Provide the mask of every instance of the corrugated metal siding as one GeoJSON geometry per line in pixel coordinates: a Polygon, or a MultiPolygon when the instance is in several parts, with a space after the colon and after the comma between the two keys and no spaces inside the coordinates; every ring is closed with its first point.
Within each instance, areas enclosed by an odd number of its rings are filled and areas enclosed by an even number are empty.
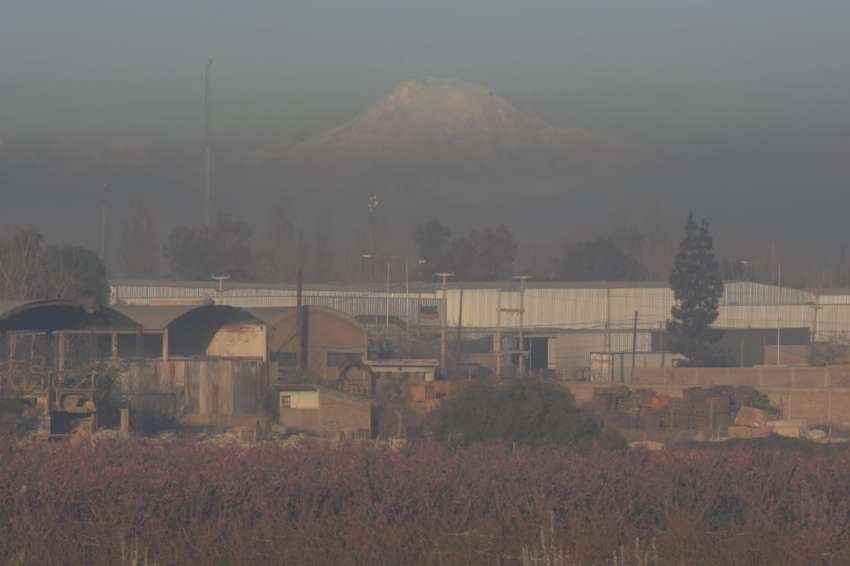
{"type": "Polygon", "coordinates": [[[721,300],[721,305],[733,305],[749,306],[786,304],[800,305],[815,302],[815,295],[811,292],[790,288],[753,282],[727,282],[724,287],[724,295],[721,300]]]}
{"type": "MultiPolygon", "coordinates": [[[[623,287],[596,284],[568,286],[556,284],[551,287],[534,287],[526,290],[524,324],[528,329],[604,329],[608,323],[611,328],[625,330],[632,328],[634,313],[638,312],[638,326],[642,329],[659,329],[669,317],[674,302],[670,288],[642,285],[623,287]]],[[[814,302],[819,304],[816,340],[850,337],[850,295],[836,292],[817,295],[812,292],[750,282],[731,282],[726,284],[717,325],[732,328],[769,328],[778,325],[814,328],[814,302]]],[[[112,286],[112,299],[127,304],[147,304],[156,299],[194,299],[209,298],[216,303],[242,307],[271,306],[295,306],[295,289],[239,286],[218,293],[214,288],[163,284],[120,284],[112,286]]],[[[416,323],[419,306],[441,306],[442,290],[406,294],[399,292],[387,293],[339,288],[305,289],[305,303],[331,307],[353,316],[386,316],[388,303],[391,317],[416,323]]],[[[496,285],[484,285],[480,288],[464,289],[463,323],[466,328],[492,329],[496,327],[500,291],[496,285]]],[[[457,327],[460,290],[452,287],[447,292],[446,314],[449,327],[457,327]]],[[[520,297],[517,288],[504,286],[501,295],[502,308],[519,309],[520,297]]],[[[504,329],[518,328],[519,314],[502,312],[501,325],[504,329]]],[[[439,325],[439,316],[422,320],[422,324],[439,325]]]]}
{"type": "Polygon", "coordinates": [[[175,396],[180,413],[188,415],[254,415],[260,410],[266,381],[266,367],[261,361],[216,359],[186,360],[176,359],[172,360],[136,360],[125,362],[119,374],[122,393],[128,395],[159,394],[170,394],[175,396]]]}
{"type": "MultiPolygon", "coordinates": [[[[667,319],[673,302],[672,293],[669,289],[643,288],[589,288],[585,289],[564,288],[560,289],[530,289],[525,292],[525,309],[523,324],[530,328],[540,328],[604,329],[607,321],[612,328],[632,328],[635,310],[639,315],[639,326],[643,328],[656,328],[660,322],[667,319]],[[609,304],[611,313],[609,318],[608,313],[609,304]]],[[[494,289],[465,289],[463,296],[463,322],[466,327],[493,328],[497,326],[497,307],[499,303],[499,291],[494,289]]],[[[457,326],[460,292],[453,289],[447,292],[448,325],[457,326]]],[[[513,290],[500,292],[502,309],[518,309],[520,305],[520,292],[513,290]]],[[[502,312],[501,325],[504,329],[519,327],[519,314],[502,312]]]]}
{"type": "MultiPolygon", "coordinates": [[[[585,333],[560,334],[550,339],[550,358],[554,359],[555,370],[563,371],[576,368],[585,368],[589,367],[591,352],[607,352],[607,338],[605,332],[589,332],[585,333]]],[[[611,332],[611,351],[618,352],[631,352],[633,344],[633,334],[626,332],[611,332]]],[[[651,350],[651,334],[647,332],[638,332],[637,339],[637,352],[647,352],[651,350]]]]}
{"type": "Polygon", "coordinates": [[[719,310],[719,317],[714,325],[727,328],[771,328],[779,326],[813,328],[814,318],[814,308],[806,305],[774,305],[772,306],[721,306],[719,310]]]}
{"type": "Polygon", "coordinates": [[[850,340],[850,304],[832,304],[830,305],[822,305],[818,308],[817,317],[816,340],[850,340]]]}
{"type": "Polygon", "coordinates": [[[825,305],[850,305],[850,294],[824,294],[822,295],[818,295],[817,300],[818,304],[825,305]]]}

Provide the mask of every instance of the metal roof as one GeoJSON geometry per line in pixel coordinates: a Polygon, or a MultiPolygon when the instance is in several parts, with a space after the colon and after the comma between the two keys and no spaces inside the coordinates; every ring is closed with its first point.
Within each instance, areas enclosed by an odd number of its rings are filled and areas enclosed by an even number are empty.
{"type": "Polygon", "coordinates": [[[109,330],[138,330],[139,324],[114,308],[72,300],[50,299],[48,300],[24,300],[0,301],[0,329],[28,331],[28,330],[49,331],[90,329],[109,330]]]}
{"type": "Polygon", "coordinates": [[[294,312],[297,307],[251,307],[244,309],[249,313],[267,324],[272,324],[294,312]]]}
{"type": "Polygon", "coordinates": [[[814,294],[820,296],[826,295],[841,296],[850,296],[850,289],[844,288],[825,288],[821,289],[810,289],[809,291],[814,294]]]}
{"type": "MultiPolygon", "coordinates": [[[[669,283],[665,281],[536,281],[532,279],[526,282],[526,289],[552,289],[571,288],[578,289],[621,288],[669,288],[669,283]]],[[[193,289],[202,289],[213,294],[218,293],[217,283],[213,281],[185,281],[114,279],[109,282],[114,287],[170,288],[193,289]]],[[[306,283],[303,287],[305,294],[313,291],[379,293],[387,292],[386,284],[382,282],[373,283],[306,283]]],[[[255,291],[296,292],[296,285],[292,284],[250,282],[237,282],[227,281],[223,286],[223,294],[227,295],[229,291],[255,291]]],[[[519,283],[514,280],[508,280],[488,282],[459,282],[450,280],[447,284],[448,289],[502,289],[507,290],[518,289],[519,283]]],[[[442,287],[436,282],[410,281],[407,287],[411,293],[427,292],[433,293],[442,287]]],[[[395,278],[390,285],[390,292],[401,292],[404,285],[395,278]]]]}
{"type": "MultiPolygon", "coordinates": [[[[258,319],[268,324],[276,324],[282,319],[293,315],[298,307],[247,307],[243,309],[258,319]]],[[[363,326],[357,320],[347,313],[340,310],[320,305],[305,305],[310,313],[325,313],[342,318],[359,326],[363,326]]]]}
{"type": "Polygon", "coordinates": [[[37,302],[45,303],[49,301],[37,301],[15,300],[8,300],[4,301],[0,301],[0,319],[5,319],[8,315],[12,314],[17,310],[24,306],[33,304],[37,302]]]}
{"type": "Polygon", "coordinates": [[[260,318],[244,309],[236,307],[221,305],[195,305],[173,306],[147,306],[115,305],[114,309],[124,315],[140,324],[144,330],[153,331],[161,331],[165,329],[175,321],[190,312],[206,310],[224,312],[243,313],[245,319],[251,319],[257,322],[263,322],[260,318]]]}

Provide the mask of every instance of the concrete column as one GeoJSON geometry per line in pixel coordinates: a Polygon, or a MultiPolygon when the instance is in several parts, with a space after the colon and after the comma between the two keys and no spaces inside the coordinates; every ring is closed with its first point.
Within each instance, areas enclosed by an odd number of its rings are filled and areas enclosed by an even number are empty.
{"type": "Polygon", "coordinates": [[[162,334],[162,360],[169,360],[169,333],[167,327],[162,334]]]}

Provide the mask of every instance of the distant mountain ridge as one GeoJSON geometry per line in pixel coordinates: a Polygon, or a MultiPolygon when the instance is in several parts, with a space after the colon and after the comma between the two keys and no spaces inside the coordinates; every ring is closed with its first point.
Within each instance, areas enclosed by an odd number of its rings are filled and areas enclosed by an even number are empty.
{"type": "Polygon", "coordinates": [[[368,186],[379,192],[422,190],[430,194],[466,200],[479,198],[483,189],[489,197],[512,195],[519,190],[541,196],[586,183],[585,179],[602,171],[610,171],[617,159],[631,151],[626,144],[578,129],[555,127],[536,115],[516,108],[509,100],[480,85],[460,80],[425,79],[404,81],[391,90],[387,95],[346,124],[327,130],[289,148],[264,151],[260,161],[282,164],[290,180],[326,194],[364,190],[368,186]]]}
{"type": "Polygon", "coordinates": [[[507,99],[480,85],[458,80],[425,79],[405,81],[396,86],[389,94],[349,123],[327,131],[296,146],[292,152],[297,158],[320,151],[334,154],[367,156],[378,152],[396,157],[417,158],[417,152],[432,151],[454,154],[459,149],[470,153],[462,157],[495,157],[522,148],[575,150],[592,145],[605,145],[606,141],[581,130],[556,128],[535,115],[515,108],[507,99]]]}

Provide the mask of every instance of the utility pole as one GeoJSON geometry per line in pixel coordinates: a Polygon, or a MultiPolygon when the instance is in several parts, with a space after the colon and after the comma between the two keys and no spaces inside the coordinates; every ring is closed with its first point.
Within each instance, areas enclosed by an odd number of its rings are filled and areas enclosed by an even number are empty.
{"type": "Polygon", "coordinates": [[[605,323],[605,349],[611,361],[610,364],[610,378],[612,382],[614,375],[613,362],[613,357],[611,357],[611,319],[610,315],[611,311],[611,288],[609,282],[606,286],[606,300],[605,323]]]}
{"type": "Polygon", "coordinates": [[[519,371],[521,376],[525,376],[526,356],[526,352],[524,342],[524,296],[526,281],[532,277],[528,275],[519,275],[512,278],[520,282],[520,295],[519,318],[519,371]]]}
{"type": "Polygon", "coordinates": [[[370,253],[373,255],[377,253],[376,232],[375,217],[375,213],[380,203],[379,199],[376,194],[370,193],[368,196],[368,200],[367,207],[369,212],[369,216],[371,239],[371,248],[370,253]]]}
{"type": "Polygon", "coordinates": [[[106,261],[106,242],[107,220],[107,210],[106,199],[107,185],[104,185],[101,200],[101,212],[100,247],[100,256],[101,260],[105,265],[106,261]]]}
{"type": "Polygon", "coordinates": [[[781,276],[781,263],[777,263],[777,282],[779,298],[778,300],[779,306],[777,309],[777,336],[776,359],[776,365],[779,366],[781,361],[781,319],[782,299],[785,297],[782,297],[781,276]]]}
{"type": "Polygon", "coordinates": [[[391,263],[392,262],[388,261],[386,267],[386,291],[385,295],[386,309],[385,330],[389,328],[390,308],[390,285],[391,267],[391,263]]]}
{"type": "Polygon", "coordinates": [[[209,229],[211,222],[211,154],[210,105],[210,79],[212,59],[209,59],[205,67],[204,109],[205,125],[205,131],[204,167],[205,169],[204,202],[205,226],[209,229]]]}
{"type": "Polygon", "coordinates": [[[446,345],[447,309],[447,282],[448,278],[454,276],[454,273],[442,272],[435,275],[441,278],[442,300],[442,304],[440,309],[441,317],[441,368],[445,373],[446,367],[446,345]]]}
{"type": "Polygon", "coordinates": [[[459,290],[459,298],[458,317],[457,334],[456,339],[457,343],[456,362],[456,367],[460,368],[460,366],[462,359],[462,340],[463,318],[463,287],[461,286],[459,290]]]}
{"type": "Polygon", "coordinates": [[[502,349],[501,319],[502,307],[502,292],[501,287],[498,289],[497,300],[496,334],[495,339],[496,339],[495,350],[497,355],[496,360],[496,378],[501,380],[502,349]]]}
{"type": "Polygon", "coordinates": [[[404,260],[405,288],[405,325],[408,331],[410,326],[410,301],[409,278],[409,274],[408,261],[406,257],[404,260]]]}
{"type": "Polygon", "coordinates": [[[818,311],[820,307],[818,301],[818,296],[816,295],[812,304],[814,312],[812,328],[810,335],[810,351],[809,355],[810,359],[810,364],[814,366],[815,357],[816,343],[818,331],[818,311]]]}
{"type": "Polygon", "coordinates": [[[296,366],[299,373],[299,378],[303,376],[303,372],[306,365],[306,358],[304,350],[303,321],[303,272],[301,266],[299,265],[296,276],[296,325],[295,334],[297,338],[296,345],[297,343],[296,366]]]}
{"type": "Polygon", "coordinates": [[[632,360],[631,369],[630,382],[632,379],[636,364],[636,356],[637,338],[638,316],[638,311],[635,311],[634,315],[633,334],[632,360]]]}

